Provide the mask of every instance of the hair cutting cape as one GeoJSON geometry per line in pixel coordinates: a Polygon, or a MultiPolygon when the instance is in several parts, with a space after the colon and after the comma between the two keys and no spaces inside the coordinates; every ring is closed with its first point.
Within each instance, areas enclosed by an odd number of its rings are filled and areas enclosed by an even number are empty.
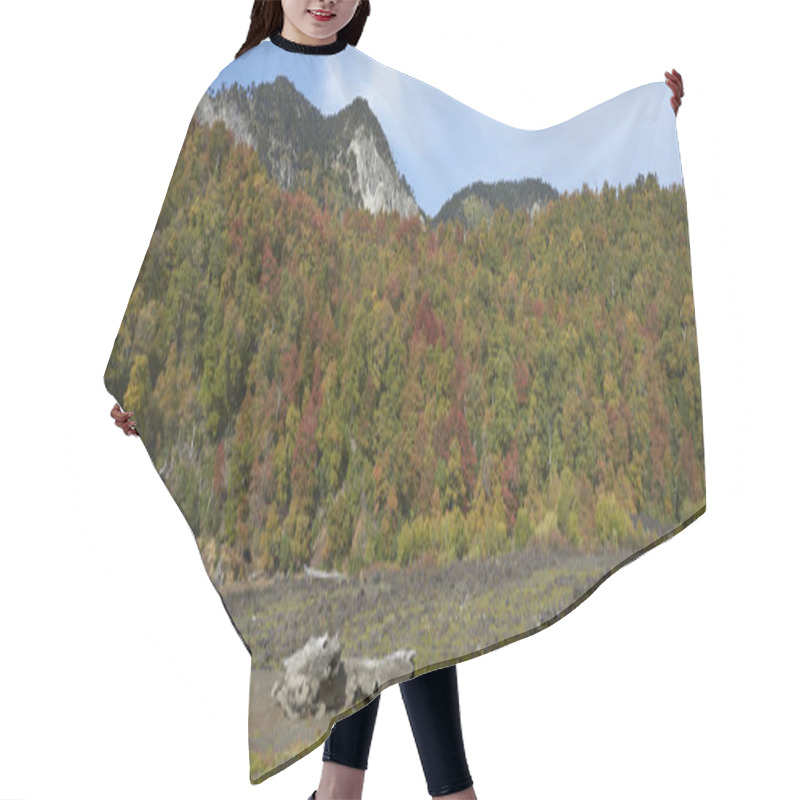
{"type": "Polygon", "coordinates": [[[706,510],[700,381],[685,195],[670,90],[663,81],[637,87],[546,130],[523,130],[501,123],[343,43],[308,48],[273,35],[225,67],[197,105],[104,375],[105,387],[136,419],[142,443],[192,531],[204,566],[251,659],[249,725],[250,781],[257,784],[323,744],[334,722],[363,707],[389,686],[513,643],[554,623],[582,603],[609,575],[686,527],[706,510]]]}

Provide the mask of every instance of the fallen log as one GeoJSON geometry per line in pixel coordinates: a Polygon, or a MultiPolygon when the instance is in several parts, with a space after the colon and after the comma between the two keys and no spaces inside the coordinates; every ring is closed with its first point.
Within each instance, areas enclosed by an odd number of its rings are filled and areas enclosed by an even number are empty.
{"type": "Polygon", "coordinates": [[[304,565],[306,577],[310,579],[332,579],[342,581],[347,581],[349,577],[345,574],[337,572],[327,572],[309,567],[308,565],[304,565]]]}

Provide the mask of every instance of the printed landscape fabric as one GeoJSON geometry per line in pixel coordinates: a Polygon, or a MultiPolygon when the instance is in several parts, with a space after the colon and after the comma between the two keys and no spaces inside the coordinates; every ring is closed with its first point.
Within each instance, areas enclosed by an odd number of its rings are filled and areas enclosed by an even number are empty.
{"type": "Polygon", "coordinates": [[[546,130],[523,130],[498,122],[425,83],[383,65],[349,44],[333,53],[295,52],[271,37],[225,67],[197,105],[104,374],[105,387],[135,418],[143,445],[194,536],[203,565],[251,659],[249,726],[250,782],[258,784],[323,744],[334,722],[360,709],[391,685],[486,653],[542,630],[574,609],[614,572],[685,528],[706,510],[700,381],[686,204],[671,93],[664,81],[637,87],[546,130]]]}

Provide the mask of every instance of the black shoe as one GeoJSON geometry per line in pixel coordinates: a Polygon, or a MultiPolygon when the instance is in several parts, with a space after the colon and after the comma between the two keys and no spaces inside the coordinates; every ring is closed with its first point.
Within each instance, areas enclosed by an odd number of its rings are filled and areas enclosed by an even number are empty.
{"type": "Polygon", "coordinates": [[[315,800],[316,792],[318,790],[314,790],[314,791],[310,797],[309,796],[308,800],[315,800]]]}

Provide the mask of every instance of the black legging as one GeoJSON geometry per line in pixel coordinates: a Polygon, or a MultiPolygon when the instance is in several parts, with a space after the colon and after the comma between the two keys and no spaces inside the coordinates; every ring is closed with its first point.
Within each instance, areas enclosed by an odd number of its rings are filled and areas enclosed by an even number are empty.
{"type": "MultiPolygon", "coordinates": [[[[399,684],[425,775],[429,793],[433,797],[445,795],[469,788],[473,783],[466,760],[461,727],[456,667],[452,665],[416,677],[399,684]]],[[[373,701],[353,714],[335,723],[325,744],[322,759],[363,770],[367,770],[367,763],[381,695],[378,695],[373,701]]]]}

